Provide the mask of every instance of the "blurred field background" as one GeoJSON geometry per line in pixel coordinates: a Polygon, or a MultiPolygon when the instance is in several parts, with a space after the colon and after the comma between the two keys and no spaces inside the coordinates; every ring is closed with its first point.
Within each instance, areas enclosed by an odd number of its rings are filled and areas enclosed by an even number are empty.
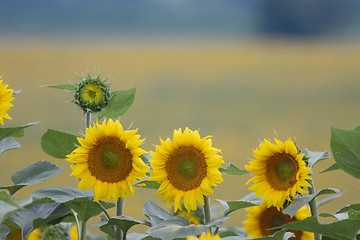
{"type": "MultiPolygon", "coordinates": [[[[25,198],[35,189],[45,186],[57,185],[76,186],[78,181],[70,175],[69,164],[63,160],[53,159],[41,151],[40,136],[50,128],[78,135],[84,131],[83,113],[71,101],[73,96],[69,92],[39,87],[43,85],[76,82],[85,74],[98,74],[109,81],[113,90],[137,87],[135,102],[131,109],[120,119],[125,127],[139,128],[139,132],[146,141],[143,148],[153,151],[160,138],[171,137],[174,129],[188,127],[199,130],[202,136],[213,135],[213,145],[222,150],[226,164],[233,163],[242,169],[252,157],[252,150],[265,138],[296,139],[297,146],[315,151],[330,150],[330,127],[352,129],[360,125],[360,49],[359,18],[354,12],[360,10],[360,5],[355,1],[330,1],[326,7],[318,1],[304,1],[301,6],[280,1],[263,1],[193,2],[137,1],[133,3],[125,1],[110,1],[105,4],[98,4],[94,1],[55,1],[51,3],[38,0],[31,3],[23,1],[4,1],[0,3],[0,74],[11,88],[23,90],[15,98],[10,114],[13,120],[4,122],[6,127],[17,126],[34,121],[42,122],[25,130],[25,137],[18,139],[23,148],[6,152],[0,156],[0,183],[4,185],[11,184],[11,174],[35,161],[46,160],[64,168],[64,172],[44,184],[23,189],[15,197],[25,198]]],[[[357,202],[360,197],[360,181],[340,171],[318,174],[335,162],[332,158],[316,166],[314,176],[317,189],[334,186],[344,192],[343,196],[323,207],[319,212],[334,212],[343,205],[357,202]]],[[[225,176],[225,182],[217,187],[213,199],[238,200],[250,192],[244,184],[251,176],[247,174],[243,176],[225,176]]],[[[125,214],[140,219],[144,218],[141,209],[147,198],[166,207],[153,190],[137,189],[135,196],[126,202],[125,214]]],[[[236,211],[226,225],[240,225],[244,217],[244,211],[236,211]]]]}

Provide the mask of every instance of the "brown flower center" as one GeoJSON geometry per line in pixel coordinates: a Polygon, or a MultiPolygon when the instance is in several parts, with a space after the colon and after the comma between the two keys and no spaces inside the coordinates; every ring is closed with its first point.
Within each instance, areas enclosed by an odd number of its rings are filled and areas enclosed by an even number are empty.
{"type": "Polygon", "coordinates": [[[103,137],[105,138],[100,138],[89,152],[88,155],[88,160],[89,170],[93,176],[102,181],[112,183],[119,182],[127,178],[132,170],[132,155],[123,142],[119,139],[115,137],[103,137]]]}
{"type": "Polygon", "coordinates": [[[266,176],[268,181],[273,188],[277,190],[284,190],[288,189],[293,186],[296,182],[296,177],[299,167],[296,160],[291,155],[285,154],[278,154],[271,157],[268,162],[267,167],[266,176]]]}
{"type": "Polygon", "coordinates": [[[199,150],[193,147],[182,146],[180,147],[170,154],[169,158],[166,164],[166,170],[168,177],[169,181],[178,189],[183,191],[187,191],[195,189],[201,185],[202,180],[206,177],[207,173],[207,165],[203,153],[199,150]]]}
{"type": "MultiPolygon", "coordinates": [[[[280,229],[271,229],[293,221],[296,221],[296,219],[292,218],[291,219],[289,215],[284,214],[276,209],[275,207],[270,207],[260,214],[259,218],[261,231],[262,232],[262,236],[266,236],[274,234],[275,232],[279,230],[280,229]]],[[[295,235],[296,236],[288,239],[295,240],[300,240],[302,235],[302,231],[298,231],[296,231],[298,230],[292,231],[295,235]]]]}

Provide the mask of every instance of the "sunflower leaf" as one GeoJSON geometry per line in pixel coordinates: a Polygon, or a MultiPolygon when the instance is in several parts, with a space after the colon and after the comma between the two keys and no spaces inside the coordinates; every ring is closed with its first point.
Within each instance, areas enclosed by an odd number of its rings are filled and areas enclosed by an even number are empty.
{"type": "Polygon", "coordinates": [[[283,228],[287,230],[295,230],[312,232],[336,239],[351,240],[355,239],[356,233],[360,227],[360,223],[359,219],[348,219],[331,223],[319,223],[315,217],[309,217],[301,221],[295,221],[287,223],[278,227],[279,228],[283,228]]]}
{"type": "Polygon", "coordinates": [[[332,165],[326,169],[319,173],[323,173],[332,171],[340,169],[340,168],[336,163],[332,165]]]}
{"type": "Polygon", "coordinates": [[[40,122],[32,122],[23,125],[19,127],[18,127],[0,128],[0,140],[1,140],[8,137],[23,137],[24,135],[24,129],[39,123],[40,122]]]}
{"type": "Polygon", "coordinates": [[[243,175],[248,173],[248,171],[244,170],[241,169],[234,165],[230,163],[226,168],[222,168],[222,167],[219,168],[220,172],[225,173],[232,175],[243,175]]]}
{"type": "Polygon", "coordinates": [[[174,218],[174,216],[167,212],[151,201],[149,200],[147,200],[143,208],[143,212],[145,216],[147,216],[151,222],[151,225],[154,226],[161,224],[169,219],[174,218]]]}
{"type": "Polygon", "coordinates": [[[0,239],[6,239],[7,235],[10,233],[10,229],[4,224],[1,224],[0,222],[0,239]]]}
{"type": "Polygon", "coordinates": [[[59,187],[48,187],[42,188],[33,192],[32,196],[34,201],[44,198],[48,198],[54,201],[54,202],[63,203],[79,198],[93,197],[93,195],[91,191],[85,191],[79,190],[73,187],[65,187],[61,186],[59,187]]]}
{"type": "Polygon", "coordinates": [[[41,146],[44,152],[51,156],[55,158],[63,159],[75,149],[77,144],[78,144],[77,137],[77,136],[70,134],[51,129],[48,129],[46,133],[45,132],[41,138],[41,146]]]}
{"type": "Polygon", "coordinates": [[[131,184],[137,187],[152,189],[157,189],[161,186],[160,185],[159,183],[154,181],[149,181],[145,179],[147,178],[136,181],[134,184],[131,184]]]}
{"type": "Polygon", "coordinates": [[[206,231],[207,227],[203,225],[186,225],[180,224],[177,222],[168,221],[162,225],[157,226],[149,228],[146,232],[150,235],[150,236],[162,239],[169,240],[179,238],[185,238],[189,236],[197,236],[206,231]]]}
{"type": "Polygon", "coordinates": [[[45,224],[49,222],[58,222],[70,212],[69,208],[62,204],[53,202],[53,203],[32,204],[27,206],[23,209],[16,211],[9,216],[7,219],[17,224],[22,230],[22,239],[24,239],[32,230],[45,224]]]}
{"type": "Polygon", "coordinates": [[[40,162],[36,162],[25,168],[24,168],[13,174],[11,178],[14,184],[15,185],[9,186],[0,186],[0,189],[7,189],[12,195],[16,192],[22,188],[26,186],[33,185],[43,182],[52,177],[58,174],[64,170],[60,168],[59,168],[55,165],[51,163],[44,161],[38,161],[40,162]]]}
{"type": "Polygon", "coordinates": [[[43,188],[36,191],[32,194],[34,201],[41,199],[45,199],[47,198],[59,203],[64,203],[76,212],[81,220],[86,221],[92,217],[99,215],[102,211],[101,204],[103,208],[107,209],[116,206],[112,203],[107,203],[100,201],[99,203],[93,201],[93,193],[90,191],[82,191],[72,187],[49,187],[47,188],[43,188]]]}
{"type": "Polygon", "coordinates": [[[360,132],[358,129],[352,130],[347,130],[332,128],[331,131],[331,139],[330,144],[337,166],[352,176],[356,178],[360,178],[360,132]]]}
{"type": "Polygon", "coordinates": [[[328,151],[320,152],[313,152],[306,148],[302,151],[305,155],[305,156],[308,160],[308,167],[313,168],[315,164],[321,161],[322,160],[330,158],[330,153],[328,151]]]}
{"type": "Polygon", "coordinates": [[[360,204],[352,204],[348,205],[338,210],[337,213],[341,213],[348,212],[352,210],[355,211],[360,211],[360,204]]]}
{"type": "Polygon", "coordinates": [[[43,85],[40,87],[45,87],[57,89],[68,90],[66,91],[74,92],[76,88],[74,84],[53,84],[49,85],[43,85]]]}
{"type": "Polygon", "coordinates": [[[116,226],[121,228],[123,232],[127,233],[130,228],[136,225],[141,225],[150,226],[150,223],[149,223],[145,221],[139,220],[126,216],[117,216],[112,218],[106,222],[99,222],[101,223],[97,225],[100,229],[102,231],[115,238],[114,232],[113,230],[113,226],[116,226]]]}
{"type": "Polygon", "coordinates": [[[220,203],[224,208],[224,214],[225,216],[228,215],[233,212],[239,209],[246,208],[254,206],[256,206],[257,205],[251,202],[238,200],[239,201],[225,201],[217,199],[215,200],[220,203]]]}
{"type": "Polygon", "coordinates": [[[1,140],[0,141],[0,155],[2,152],[12,149],[19,148],[22,146],[12,137],[9,137],[5,138],[1,140]]]}
{"type": "Polygon", "coordinates": [[[315,193],[308,195],[298,197],[293,200],[293,202],[291,202],[289,206],[286,207],[283,211],[284,214],[288,214],[291,217],[293,217],[299,209],[316,197],[322,195],[326,194],[330,194],[339,193],[339,190],[334,188],[326,188],[315,192],[315,193]]]}
{"type": "Polygon", "coordinates": [[[112,96],[107,107],[103,109],[98,113],[98,117],[101,118],[112,118],[114,119],[119,117],[128,111],[131,106],[133,103],[135,96],[136,88],[132,88],[128,90],[120,90],[113,92],[112,91],[112,96]]]}

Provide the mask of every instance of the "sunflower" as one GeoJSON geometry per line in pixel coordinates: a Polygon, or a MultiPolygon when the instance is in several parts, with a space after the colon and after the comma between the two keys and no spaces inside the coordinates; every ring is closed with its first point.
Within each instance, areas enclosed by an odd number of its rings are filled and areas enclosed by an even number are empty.
{"type": "MultiPolygon", "coordinates": [[[[19,240],[23,239],[22,237],[22,233],[20,228],[16,228],[10,227],[10,231],[8,235],[6,236],[6,240],[19,240]]],[[[43,228],[36,228],[24,239],[29,240],[41,240],[42,238],[42,234],[44,230],[43,228]]]]}
{"type": "Polygon", "coordinates": [[[13,107],[13,105],[11,102],[15,99],[11,96],[13,96],[14,90],[12,89],[8,89],[8,85],[7,84],[3,84],[3,81],[0,75],[0,124],[3,125],[4,125],[4,119],[11,119],[11,118],[8,114],[9,109],[13,107]]]}
{"type": "Polygon", "coordinates": [[[109,119],[107,123],[105,119],[101,124],[97,123],[92,127],[87,128],[84,138],[78,138],[80,145],[71,154],[67,155],[67,161],[76,164],[71,166],[72,170],[71,176],[75,176],[80,179],[78,188],[84,190],[93,189],[96,202],[102,199],[108,201],[111,199],[117,201],[119,197],[125,198],[128,194],[133,195],[134,191],[132,184],[145,176],[149,168],[139,157],[147,152],[140,147],[143,141],[137,133],[137,130],[124,130],[120,122],[109,119]]]}
{"type": "Polygon", "coordinates": [[[305,187],[311,187],[309,182],[311,169],[307,167],[304,160],[303,161],[304,154],[299,154],[294,142],[289,138],[287,141],[283,142],[275,138],[275,144],[266,139],[260,144],[259,148],[255,149],[253,152],[256,159],[250,161],[249,165],[245,166],[247,170],[255,174],[246,184],[251,182],[254,184],[248,189],[256,191],[255,197],[263,196],[262,202],[264,203],[266,207],[274,206],[279,210],[282,208],[286,200],[291,201],[298,193],[303,194],[307,192],[305,187]]]}
{"type": "MultiPolygon", "coordinates": [[[[275,207],[268,208],[263,205],[251,207],[246,209],[247,213],[247,218],[244,222],[244,230],[248,233],[248,237],[253,238],[266,236],[274,234],[277,230],[273,230],[270,228],[274,228],[289,222],[301,220],[305,219],[311,215],[309,207],[304,206],[300,209],[297,212],[292,218],[288,215],[284,214],[275,207]]],[[[289,239],[293,240],[308,240],[313,239],[313,233],[295,230],[291,232],[293,232],[296,236],[289,239]]]]}
{"type": "Polygon", "coordinates": [[[69,230],[70,240],[78,240],[79,238],[78,233],[78,229],[76,224],[72,226],[71,226],[69,230]]]}
{"type": "Polygon", "coordinates": [[[151,181],[157,181],[160,185],[157,194],[162,195],[163,201],[174,202],[174,213],[179,209],[182,211],[181,200],[184,200],[184,206],[188,211],[195,210],[198,202],[204,206],[204,195],[208,196],[213,194],[213,187],[224,181],[218,167],[224,162],[220,155],[221,151],[213,147],[210,137],[201,138],[198,131],[193,131],[187,128],[183,131],[180,129],[174,131],[172,142],[169,138],[165,140],[160,139],[160,145],[156,146],[155,152],[150,152],[151,156],[150,163],[153,170],[151,174],[151,181]]]}
{"type": "Polygon", "coordinates": [[[210,231],[207,231],[206,234],[201,234],[199,237],[199,238],[191,236],[189,236],[185,239],[188,240],[221,240],[220,236],[217,234],[213,236],[214,235],[211,235],[210,231]]]}

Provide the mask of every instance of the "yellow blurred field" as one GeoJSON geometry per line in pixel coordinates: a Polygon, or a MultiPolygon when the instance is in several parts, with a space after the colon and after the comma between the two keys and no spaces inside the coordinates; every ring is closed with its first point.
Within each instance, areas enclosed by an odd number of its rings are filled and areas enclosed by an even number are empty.
{"type": "MultiPolygon", "coordinates": [[[[83,113],[71,103],[72,94],[58,90],[38,87],[49,84],[76,82],[82,74],[98,73],[110,82],[113,90],[137,87],[136,97],[133,107],[121,119],[124,125],[139,128],[139,132],[146,140],[144,147],[151,151],[161,138],[171,137],[173,129],[188,127],[199,130],[203,136],[213,135],[215,147],[221,148],[226,163],[233,163],[242,168],[252,156],[252,151],[263,138],[278,137],[283,140],[292,137],[300,148],[308,148],[314,151],[330,150],[330,127],[352,129],[360,125],[360,43],[350,42],[328,42],[322,39],[309,41],[286,41],[274,40],[190,38],[179,39],[153,38],[148,39],[130,38],[96,39],[63,37],[50,37],[26,38],[1,36],[0,41],[0,75],[13,89],[23,89],[14,101],[15,107],[9,112],[14,120],[5,122],[6,126],[15,126],[34,121],[42,122],[26,130],[26,136],[17,140],[23,145],[21,149],[9,151],[0,156],[0,184],[11,184],[11,174],[35,161],[48,160],[64,168],[64,172],[45,184],[20,191],[17,197],[25,197],[34,189],[47,185],[77,185],[77,180],[69,176],[69,166],[64,160],[52,159],[42,152],[39,139],[48,127],[75,134],[84,132],[83,113]]],[[[344,196],[319,210],[334,212],[341,206],[353,202],[360,198],[360,186],[359,181],[340,171],[317,174],[334,163],[333,158],[319,164],[315,169],[314,177],[317,188],[336,187],[345,192],[344,196]]],[[[250,175],[240,177],[226,176],[224,183],[216,188],[214,199],[233,200],[239,199],[248,194],[245,184],[250,175]]],[[[154,195],[154,191],[139,189],[134,198],[127,202],[125,213],[137,218],[143,218],[141,208],[147,198],[161,203],[160,197],[154,195]]],[[[245,212],[239,211],[232,214],[228,224],[240,224],[245,212]]]]}

